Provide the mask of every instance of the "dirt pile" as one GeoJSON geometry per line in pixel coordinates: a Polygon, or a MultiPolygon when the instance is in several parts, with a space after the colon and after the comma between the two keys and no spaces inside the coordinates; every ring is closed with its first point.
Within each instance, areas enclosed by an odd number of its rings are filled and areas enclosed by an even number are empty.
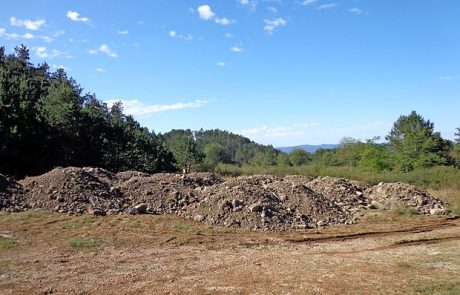
{"type": "Polygon", "coordinates": [[[118,189],[112,186],[112,182],[116,179],[116,175],[106,170],[98,168],[81,168],[69,167],[67,168],[57,168],[45,174],[39,176],[26,178],[20,182],[24,189],[25,202],[32,208],[41,208],[58,212],[72,214],[82,214],[84,213],[98,215],[114,214],[125,211],[129,206],[122,194],[118,189]]]}
{"type": "Polygon", "coordinates": [[[429,193],[414,186],[402,183],[382,183],[367,189],[364,194],[368,198],[372,208],[385,209],[393,209],[401,206],[410,208],[419,214],[444,215],[449,214],[450,211],[444,202],[430,195],[429,193]]]}
{"type": "Polygon", "coordinates": [[[0,175],[0,210],[4,210],[10,212],[18,212],[27,209],[27,205],[26,207],[23,200],[23,193],[21,185],[15,181],[1,174],[0,175]]]}
{"type": "Polygon", "coordinates": [[[146,174],[140,175],[133,174],[128,178],[127,172],[117,174],[118,181],[116,186],[124,195],[127,202],[135,205],[146,204],[149,212],[159,214],[170,213],[183,215],[188,206],[198,201],[201,195],[200,192],[207,187],[221,183],[222,179],[211,173],[193,173],[185,175],[160,173],[151,175],[146,174]]]}
{"type": "Polygon", "coordinates": [[[365,184],[357,181],[347,180],[348,179],[330,177],[326,176],[327,177],[318,177],[305,184],[309,188],[318,193],[319,193],[347,212],[354,215],[360,215],[368,205],[368,201],[364,194],[365,190],[369,187],[365,184]]]}
{"type": "Polygon", "coordinates": [[[201,192],[199,200],[187,208],[183,215],[198,221],[203,221],[210,224],[231,227],[239,227],[247,229],[282,230],[313,228],[330,224],[347,223],[352,222],[342,210],[319,194],[302,185],[298,185],[273,176],[259,176],[244,176],[216,185],[204,188],[201,192]]]}
{"type": "Polygon", "coordinates": [[[151,175],[135,171],[128,171],[115,174],[101,168],[83,168],[69,167],[55,169],[40,176],[26,178],[19,183],[0,175],[0,210],[11,211],[20,211],[30,208],[39,208],[69,214],[82,214],[105,215],[124,213],[139,214],[147,213],[158,214],[174,214],[215,225],[248,229],[275,230],[287,230],[313,228],[336,224],[349,224],[357,222],[369,209],[390,209],[402,206],[411,208],[419,214],[450,214],[446,204],[414,186],[399,183],[389,184],[381,184],[371,187],[359,182],[340,178],[327,177],[287,176],[283,178],[261,175],[240,177],[225,181],[211,173],[193,173],[185,175],[160,173],[151,175]]]}

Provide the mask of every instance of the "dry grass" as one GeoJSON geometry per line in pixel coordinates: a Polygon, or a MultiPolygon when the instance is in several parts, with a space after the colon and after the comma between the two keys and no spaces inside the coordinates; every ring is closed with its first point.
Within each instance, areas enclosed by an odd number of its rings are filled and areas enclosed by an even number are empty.
{"type": "Polygon", "coordinates": [[[451,209],[454,216],[460,216],[460,189],[456,188],[448,187],[442,187],[444,188],[436,189],[428,189],[428,192],[437,197],[446,201],[451,205],[451,209]]]}
{"type": "Polygon", "coordinates": [[[448,220],[442,217],[401,215],[388,212],[376,211],[361,224],[290,233],[267,233],[214,227],[168,215],[156,216],[109,216],[105,217],[71,216],[40,211],[10,214],[0,213],[0,229],[16,246],[0,250],[0,294],[30,294],[50,292],[54,294],[91,294],[106,293],[129,294],[284,294],[428,294],[432,291],[441,294],[454,294],[458,291],[460,264],[460,219],[448,220]]]}

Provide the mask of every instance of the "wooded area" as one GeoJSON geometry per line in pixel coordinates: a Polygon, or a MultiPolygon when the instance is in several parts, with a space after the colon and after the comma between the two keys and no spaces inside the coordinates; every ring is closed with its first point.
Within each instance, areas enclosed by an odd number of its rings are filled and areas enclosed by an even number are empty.
{"type": "Polygon", "coordinates": [[[396,171],[407,172],[420,168],[439,166],[449,166],[458,167],[460,162],[460,128],[458,128],[455,141],[443,139],[439,132],[434,132],[434,124],[415,112],[399,117],[383,144],[378,137],[364,142],[353,138],[344,138],[337,149],[329,150],[319,150],[312,154],[302,150],[295,150],[289,154],[282,153],[273,147],[258,144],[245,137],[221,130],[173,130],[164,134],[157,134],[140,125],[131,115],[125,115],[120,101],[109,107],[98,99],[94,93],[85,93],[82,87],[62,69],[52,72],[46,63],[35,66],[30,62],[29,51],[25,45],[16,48],[14,54],[6,54],[3,46],[0,51],[0,173],[16,176],[33,175],[45,172],[57,166],[91,166],[100,167],[113,171],[136,170],[150,173],[181,170],[212,171],[220,164],[261,167],[272,166],[290,167],[314,164],[329,167],[343,166],[360,168],[374,172],[396,171]]]}

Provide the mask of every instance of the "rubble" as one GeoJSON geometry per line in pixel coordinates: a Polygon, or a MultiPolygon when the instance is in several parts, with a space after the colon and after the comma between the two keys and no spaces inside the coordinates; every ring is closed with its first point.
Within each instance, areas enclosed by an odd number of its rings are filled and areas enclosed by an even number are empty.
{"type": "Polygon", "coordinates": [[[419,214],[444,215],[451,213],[446,204],[417,187],[400,183],[381,184],[371,187],[366,184],[341,178],[326,177],[288,176],[282,178],[264,175],[243,176],[225,181],[213,173],[191,173],[186,175],[162,173],[152,175],[135,171],[128,171],[115,174],[100,168],[82,168],[70,167],[54,169],[46,174],[34,177],[28,177],[18,182],[0,175],[0,211],[20,211],[32,208],[37,208],[74,215],[85,214],[100,216],[115,214],[173,214],[212,225],[257,230],[281,231],[314,228],[337,224],[355,224],[368,210],[377,209],[387,210],[399,206],[411,207],[419,214]]]}

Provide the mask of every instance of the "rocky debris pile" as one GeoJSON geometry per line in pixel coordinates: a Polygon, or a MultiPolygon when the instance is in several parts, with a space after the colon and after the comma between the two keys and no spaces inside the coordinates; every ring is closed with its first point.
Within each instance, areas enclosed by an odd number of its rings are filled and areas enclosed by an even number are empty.
{"type": "MultiPolygon", "coordinates": [[[[213,186],[222,182],[222,180],[214,174],[208,173],[193,173],[185,175],[175,174],[160,173],[151,175],[142,175],[138,176],[134,175],[131,178],[121,181],[123,176],[119,176],[119,184],[117,187],[124,195],[127,201],[132,204],[147,204],[147,212],[159,214],[170,213],[181,215],[181,212],[185,210],[191,204],[197,202],[200,197],[200,191],[209,186],[213,186]]],[[[138,211],[130,211],[134,214],[138,211]]]]}
{"type": "Polygon", "coordinates": [[[419,214],[444,215],[451,213],[445,202],[430,195],[429,193],[414,186],[402,183],[378,183],[380,184],[367,189],[364,194],[368,198],[371,208],[384,209],[392,209],[400,206],[409,207],[419,214]]]}
{"type": "Polygon", "coordinates": [[[348,179],[330,177],[326,176],[327,177],[318,177],[305,184],[309,188],[316,192],[321,194],[345,211],[355,215],[361,215],[363,211],[368,205],[368,201],[364,194],[365,190],[369,187],[365,184],[357,181],[347,180],[348,179]]]}
{"type": "Polygon", "coordinates": [[[112,182],[116,179],[116,175],[106,170],[98,168],[81,168],[70,167],[66,168],[57,168],[45,174],[39,176],[27,178],[19,182],[23,185],[25,202],[32,208],[41,208],[58,212],[72,214],[88,214],[99,215],[114,214],[125,211],[129,206],[122,194],[118,189],[112,186],[112,182]]]}
{"type": "Polygon", "coordinates": [[[319,194],[302,185],[298,185],[273,176],[243,176],[202,190],[200,200],[188,207],[183,216],[199,221],[203,221],[209,224],[231,227],[239,227],[247,229],[280,230],[287,230],[313,228],[330,224],[347,223],[353,222],[341,209],[319,194]]]}
{"type": "Polygon", "coordinates": [[[1,174],[0,175],[0,210],[4,210],[10,212],[18,212],[27,209],[27,205],[26,207],[23,200],[23,193],[21,185],[15,181],[1,174]]]}
{"type": "Polygon", "coordinates": [[[336,224],[348,224],[355,223],[370,209],[390,209],[400,206],[413,208],[418,214],[450,214],[447,204],[414,186],[400,183],[382,184],[371,187],[359,182],[340,178],[327,177],[287,176],[283,178],[261,175],[240,177],[226,181],[211,173],[193,173],[185,175],[161,173],[151,175],[135,171],[126,171],[115,174],[101,168],[83,168],[69,167],[55,169],[41,176],[29,177],[18,182],[0,175],[0,210],[9,211],[20,211],[30,208],[38,208],[70,214],[83,214],[104,215],[125,213],[136,214],[174,214],[213,225],[262,230],[289,230],[313,228],[336,224]]]}

